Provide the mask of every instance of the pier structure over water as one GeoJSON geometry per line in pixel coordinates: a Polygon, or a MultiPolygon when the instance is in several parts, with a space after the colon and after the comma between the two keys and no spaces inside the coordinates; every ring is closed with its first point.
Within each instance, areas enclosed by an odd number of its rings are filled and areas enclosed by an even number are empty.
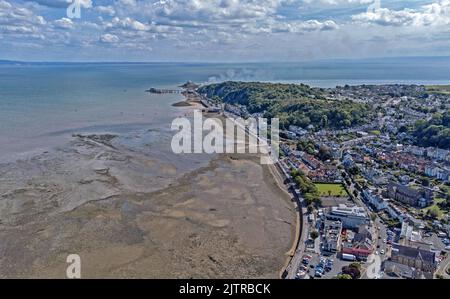
{"type": "Polygon", "coordinates": [[[182,90],[174,89],[163,89],[155,88],[151,88],[145,91],[147,92],[157,94],[181,94],[182,92],[182,90]]]}

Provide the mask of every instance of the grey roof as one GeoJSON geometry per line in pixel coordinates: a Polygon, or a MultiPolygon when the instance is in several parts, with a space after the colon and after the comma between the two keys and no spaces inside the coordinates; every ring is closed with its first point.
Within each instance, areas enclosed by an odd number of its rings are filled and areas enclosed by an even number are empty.
{"type": "Polygon", "coordinates": [[[412,279],[421,277],[420,276],[420,271],[418,271],[414,268],[409,266],[398,263],[391,261],[387,260],[382,263],[382,269],[386,274],[390,276],[394,275],[398,277],[408,278],[412,279]]]}
{"type": "Polygon", "coordinates": [[[392,254],[405,256],[406,257],[417,259],[421,259],[426,262],[428,263],[435,264],[436,262],[436,253],[431,251],[422,249],[420,248],[405,246],[397,244],[394,244],[393,247],[392,254]]]}

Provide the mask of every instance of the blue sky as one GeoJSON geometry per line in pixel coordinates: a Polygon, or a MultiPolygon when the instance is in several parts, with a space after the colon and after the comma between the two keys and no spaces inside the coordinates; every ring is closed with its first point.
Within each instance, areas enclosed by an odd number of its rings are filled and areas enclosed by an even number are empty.
{"type": "Polygon", "coordinates": [[[224,62],[239,61],[298,61],[337,58],[358,58],[412,56],[450,56],[450,0],[390,0],[183,0],[0,0],[0,59],[39,61],[216,61],[224,62]],[[75,1],[80,6],[81,18],[68,18],[67,9],[75,1]]]}

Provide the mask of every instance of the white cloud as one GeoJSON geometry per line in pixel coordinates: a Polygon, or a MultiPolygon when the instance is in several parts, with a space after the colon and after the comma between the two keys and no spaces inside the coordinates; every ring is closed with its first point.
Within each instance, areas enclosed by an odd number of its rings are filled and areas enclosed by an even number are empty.
{"type": "Polygon", "coordinates": [[[67,18],[63,18],[56,20],[53,22],[56,27],[63,29],[72,29],[74,25],[74,24],[71,19],[67,18]]]}
{"type": "Polygon", "coordinates": [[[0,3],[0,33],[5,34],[22,35],[26,35],[32,37],[42,38],[40,30],[47,22],[42,16],[36,15],[33,11],[29,9],[24,7],[20,7],[13,5],[7,1],[1,0],[0,3]]]}
{"type": "MultiPolygon", "coordinates": [[[[64,8],[68,7],[72,2],[73,4],[73,0],[23,0],[25,1],[34,2],[40,5],[53,8],[64,8]]],[[[82,8],[91,8],[92,6],[92,0],[78,0],[82,8]]]]}
{"type": "Polygon", "coordinates": [[[352,17],[353,20],[360,23],[376,24],[386,26],[411,26],[415,27],[426,26],[444,26],[450,24],[450,0],[439,0],[427,5],[424,5],[418,9],[410,9],[406,8],[401,10],[392,10],[387,8],[383,8],[373,11],[359,14],[352,17]]]}
{"type": "Polygon", "coordinates": [[[115,14],[115,9],[111,6],[96,6],[95,9],[98,12],[102,14],[105,14],[110,16],[114,16],[115,14]]]}
{"type": "Polygon", "coordinates": [[[103,43],[117,43],[119,42],[119,38],[115,35],[111,34],[104,34],[100,36],[100,41],[103,43]]]}

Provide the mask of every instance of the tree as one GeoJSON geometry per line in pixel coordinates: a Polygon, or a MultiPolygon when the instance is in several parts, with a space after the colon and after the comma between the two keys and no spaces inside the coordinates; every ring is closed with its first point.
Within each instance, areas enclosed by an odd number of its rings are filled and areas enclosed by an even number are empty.
{"type": "Polygon", "coordinates": [[[430,182],[429,178],[425,178],[425,177],[421,179],[421,182],[422,186],[428,187],[429,185],[430,187],[430,182]]]}
{"type": "Polygon", "coordinates": [[[328,146],[321,146],[319,149],[318,157],[323,161],[326,161],[332,159],[332,155],[331,150],[328,146]]]}
{"type": "Polygon", "coordinates": [[[348,274],[339,274],[333,278],[338,279],[353,279],[351,278],[353,277],[348,274]]]}
{"type": "Polygon", "coordinates": [[[318,238],[319,237],[319,233],[317,231],[313,231],[310,233],[310,237],[314,240],[318,238]]]}
{"type": "Polygon", "coordinates": [[[377,219],[377,214],[375,213],[371,213],[371,220],[374,221],[377,219]]]}
{"type": "Polygon", "coordinates": [[[427,213],[429,217],[434,218],[432,219],[437,219],[439,215],[439,212],[437,207],[433,207],[429,209],[427,213]]]}
{"type": "Polygon", "coordinates": [[[342,269],[342,273],[350,275],[352,278],[353,279],[359,279],[361,275],[361,274],[360,270],[358,266],[354,265],[352,265],[356,263],[353,263],[348,266],[344,266],[342,269]]]}
{"type": "Polygon", "coordinates": [[[357,270],[361,270],[361,264],[357,262],[351,262],[353,263],[349,264],[349,267],[353,267],[359,269],[357,270]]]}
{"type": "Polygon", "coordinates": [[[313,204],[312,206],[311,204],[307,206],[307,211],[308,213],[312,213],[314,210],[313,204]]]}

